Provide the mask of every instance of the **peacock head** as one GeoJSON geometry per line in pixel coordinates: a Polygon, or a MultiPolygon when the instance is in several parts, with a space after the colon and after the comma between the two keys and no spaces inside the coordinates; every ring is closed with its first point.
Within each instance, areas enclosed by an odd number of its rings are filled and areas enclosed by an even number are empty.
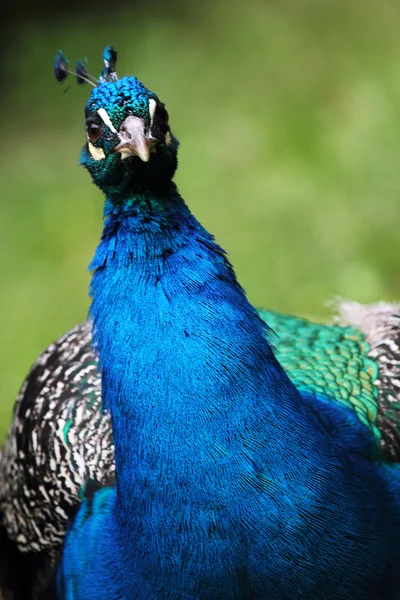
{"type": "MultiPolygon", "coordinates": [[[[177,165],[177,154],[178,142],[171,132],[167,112],[164,104],[135,77],[118,78],[115,72],[116,52],[112,47],[107,47],[103,53],[105,65],[98,83],[87,72],[82,60],[77,63],[75,74],[79,83],[89,82],[94,88],[85,108],[85,123],[87,138],[81,157],[81,164],[89,171],[95,184],[110,198],[117,198],[136,189],[150,188],[161,189],[173,178],[177,165]]],[[[61,83],[69,72],[67,59],[60,51],[55,60],[55,75],[61,83]]]]}

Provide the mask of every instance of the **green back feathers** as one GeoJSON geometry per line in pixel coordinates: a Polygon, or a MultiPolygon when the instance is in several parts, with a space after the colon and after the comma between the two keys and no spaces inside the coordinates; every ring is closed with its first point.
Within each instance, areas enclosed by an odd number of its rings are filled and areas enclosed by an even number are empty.
{"type": "Polygon", "coordinates": [[[259,313],[263,320],[273,329],[277,336],[275,346],[277,358],[288,373],[293,382],[299,390],[332,397],[337,402],[352,409],[358,417],[373,433],[379,445],[381,441],[381,433],[377,425],[379,405],[379,392],[374,382],[378,379],[379,373],[378,364],[367,356],[370,348],[362,332],[352,327],[344,327],[337,325],[325,325],[313,323],[303,319],[260,309],[259,313]]]}

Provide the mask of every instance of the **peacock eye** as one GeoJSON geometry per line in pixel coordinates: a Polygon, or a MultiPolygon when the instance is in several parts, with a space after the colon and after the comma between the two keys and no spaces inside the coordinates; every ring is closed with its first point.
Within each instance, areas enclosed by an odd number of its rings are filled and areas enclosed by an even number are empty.
{"type": "Polygon", "coordinates": [[[157,107],[157,112],[156,110],[157,118],[160,123],[167,125],[168,124],[169,116],[164,104],[163,103],[159,103],[157,107]]]}
{"type": "Polygon", "coordinates": [[[89,122],[86,127],[89,140],[93,143],[95,143],[100,137],[103,130],[102,126],[93,122],[89,122]]]}

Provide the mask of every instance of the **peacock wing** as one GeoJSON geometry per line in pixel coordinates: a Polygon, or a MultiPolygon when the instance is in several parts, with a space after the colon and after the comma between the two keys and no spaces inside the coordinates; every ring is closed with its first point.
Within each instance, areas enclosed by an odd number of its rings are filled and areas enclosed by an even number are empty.
{"type": "Polygon", "coordinates": [[[400,462],[400,312],[398,307],[383,303],[368,306],[350,302],[341,302],[339,306],[339,315],[335,323],[329,325],[314,323],[304,319],[265,310],[260,311],[261,316],[277,335],[275,346],[277,357],[295,384],[301,392],[319,394],[330,398],[354,411],[362,423],[371,430],[381,450],[383,459],[388,462],[400,462]]]}

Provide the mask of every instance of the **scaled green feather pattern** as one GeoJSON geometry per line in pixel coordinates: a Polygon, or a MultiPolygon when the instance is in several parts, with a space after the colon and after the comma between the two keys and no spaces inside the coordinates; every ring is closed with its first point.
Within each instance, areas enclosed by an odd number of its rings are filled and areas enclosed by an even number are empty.
{"type": "Polygon", "coordinates": [[[381,433],[376,424],[379,406],[378,389],[373,383],[379,378],[378,365],[368,357],[370,346],[361,332],[351,327],[313,323],[301,318],[265,310],[259,310],[260,317],[272,328],[278,338],[275,343],[275,350],[278,359],[298,389],[303,392],[309,392],[334,398],[337,402],[352,409],[361,421],[372,431],[378,444],[381,442],[381,433]]]}

